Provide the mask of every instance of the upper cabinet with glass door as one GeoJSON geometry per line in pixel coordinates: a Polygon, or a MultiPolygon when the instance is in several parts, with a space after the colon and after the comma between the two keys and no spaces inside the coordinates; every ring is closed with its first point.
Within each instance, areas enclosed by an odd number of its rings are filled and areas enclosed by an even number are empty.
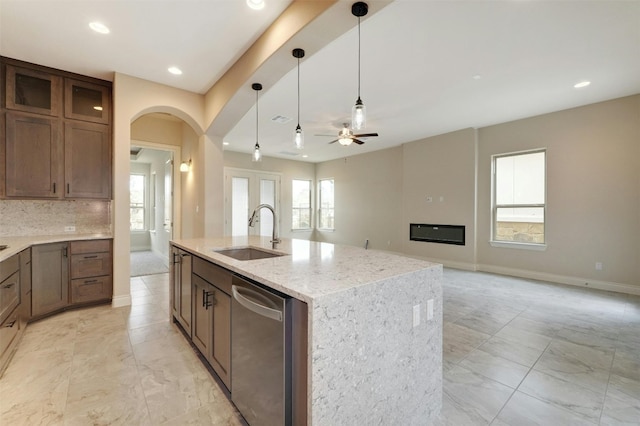
{"type": "Polygon", "coordinates": [[[111,112],[110,107],[111,103],[110,94],[108,87],[88,82],[65,78],[65,104],[64,109],[66,118],[105,124],[109,124],[111,112]]]}
{"type": "Polygon", "coordinates": [[[7,109],[17,110],[26,112],[56,116],[60,114],[62,95],[62,77],[36,70],[12,66],[7,64],[6,69],[6,105],[7,109]]]}

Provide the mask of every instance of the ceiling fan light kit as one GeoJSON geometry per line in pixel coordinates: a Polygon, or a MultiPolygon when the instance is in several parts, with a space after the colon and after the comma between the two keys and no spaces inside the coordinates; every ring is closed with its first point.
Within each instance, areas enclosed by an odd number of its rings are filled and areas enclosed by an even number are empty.
{"type": "Polygon", "coordinates": [[[358,96],[355,104],[352,109],[352,120],[351,125],[353,129],[358,130],[362,129],[366,127],[366,107],[361,100],[360,91],[361,69],[360,71],[361,63],[361,49],[360,45],[361,41],[360,32],[360,23],[361,17],[365,16],[368,12],[368,5],[363,2],[357,2],[352,5],[352,14],[358,18],[358,92],[358,96]]]}
{"type": "Polygon", "coordinates": [[[295,48],[292,52],[293,58],[294,56],[297,60],[297,116],[298,120],[296,128],[294,132],[294,145],[296,149],[304,149],[304,134],[302,129],[300,125],[300,59],[304,57],[305,53],[303,49],[299,48],[295,48]]]}
{"type": "Polygon", "coordinates": [[[260,162],[262,159],[262,155],[260,150],[260,146],[258,140],[258,96],[259,91],[262,90],[262,85],[259,83],[253,83],[252,88],[256,93],[256,142],[254,147],[254,151],[252,157],[252,162],[260,162]]]}

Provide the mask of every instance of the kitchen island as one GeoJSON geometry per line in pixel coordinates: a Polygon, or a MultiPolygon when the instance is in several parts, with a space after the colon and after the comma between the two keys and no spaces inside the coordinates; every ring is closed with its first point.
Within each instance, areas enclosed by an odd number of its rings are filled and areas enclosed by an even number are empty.
{"type": "Polygon", "coordinates": [[[423,261],[374,250],[302,240],[284,240],[273,249],[267,237],[216,238],[173,240],[171,244],[201,259],[301,301],[307,305],[307,356],[306,371],[307,423],[314,425],[391,424],[428,425],[440,412],[442,397],[442,266],[423,261]],[[285,255],[253,260],[238,260],[217,252],[226,249],[251,246],[285,255]]]}

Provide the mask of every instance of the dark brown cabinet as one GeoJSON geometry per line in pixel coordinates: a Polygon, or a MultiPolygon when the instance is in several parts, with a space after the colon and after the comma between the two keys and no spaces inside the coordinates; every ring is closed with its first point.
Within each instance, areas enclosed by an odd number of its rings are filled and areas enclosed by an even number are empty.
{"type": "Polygon", "coordinates": [[[65,127],[65,197],[79,198],[105,199],[110,198],[111,190],[111,144],[109,131],[107,126],[96,124],[80,122],[66,122],[65,127]]]}
{"type": "Polygon", "coordinates": [[[9,109],[33,113],[54,116],[58,116],[60,112],[62,93],[62,85],[63,77],[39,70],[22,67],[7,65],[5,73],[6,77],[6,107],[9,109]]]}
{"type": "Polygon", "coordinates": [[[6,196],[14,197],[60,198],[62,192],[61,168],[62,164],[62,138],[59,122],[52,118],[16,113],[7,113],[6,118],[6,196]]]}
{"type": "Polygon", "coordinates": [[[0,162],[0,186],[0,197],[12,198],[101,199],[110,199],[112,182],[111,100],[111,83],[15,60],[0,57],[3,80],[0,84],[4,87],[5,108],[0,108],[0,162]]]}
{"type": "Polygon", "coordinates": [[[62,243],[57,243],[38,245],[32,247],[32,317],[42,316],[64,308],[68,305],[69,274],[68,243],[64,242],[62,243]]]}
{"type": "Polygon", "coordinates": [[[231,369],[231,289],[232,273],[211,263],[197,257],[193,257],[193,308],[194,312],[192,328],[192,341],[201,352],[226,386],[230,389],[231,369]]]}
{"type": "Polygon", "coordinates": [[[111,240],[70,241],[71,264],[70,299],[71,304],[110,300],[112,296],[112,253],[111,240]]]}
{"type": "Polygon", "coordinates": [[[32,282],[31,255],[31,247],[20,252],[19,256],[20,266],[20,310],[19,314],[23,329],[27,323],[31,318],[31,304],[32,282]]]}
{"type": "Polygon", "coordinates": [[[192,330],[192,257],[189,253],[173,246],[171,248],[172,257],[171,270],[171,281],[172,291],[171,296],[172,314],[190,337],[192,330]]]}
{"type": "Polygon", "coordinates": [[[104,124],[109,124],[111,113],[111,107],[110,91],[108,87],[83,81],[67,78],[65,81],[65,117],[70,119],[87,121],[104,124]]]}

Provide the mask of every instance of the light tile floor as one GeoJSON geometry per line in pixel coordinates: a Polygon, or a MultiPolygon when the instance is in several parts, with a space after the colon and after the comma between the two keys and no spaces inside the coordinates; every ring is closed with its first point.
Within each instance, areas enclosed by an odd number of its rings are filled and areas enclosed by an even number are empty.
{"type": "MultiPolygon", "coordinates": [[[[570,287],[488,274],[445,269],[444,286],[443,409],[438,425],[640,425],[640,297],[570,287]]],[[[131,278],[132,306],[115,309],[105,306],[70,311],[29,325],[14,359],[0,381],[0,425],[243,425],[242,419],[183,337],[169,321],[169,274],[131,278]]]]}

